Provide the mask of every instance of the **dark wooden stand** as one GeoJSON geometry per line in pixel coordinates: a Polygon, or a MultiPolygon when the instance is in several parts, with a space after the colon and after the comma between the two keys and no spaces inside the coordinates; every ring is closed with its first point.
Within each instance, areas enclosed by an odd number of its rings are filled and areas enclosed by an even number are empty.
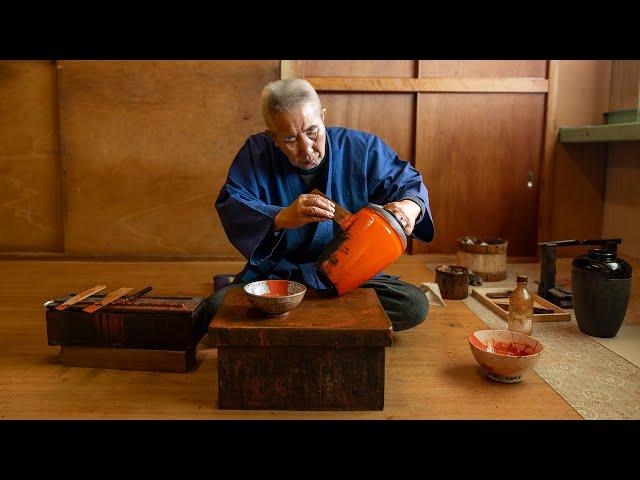
{"type": "Polygon", "coordinates": [[[373,289],[356,289],[341,297],[333,298],[320,297],[310,289],[299,307],[283,317],[267,317],[252,309],[242,288],[230,289],[209,327],[210,344],[218,348],[218,399],[220,409],[329,410],[382,410],[384,406],[385,347],[391,346],[393,337],[391,324],[373,289]]]}

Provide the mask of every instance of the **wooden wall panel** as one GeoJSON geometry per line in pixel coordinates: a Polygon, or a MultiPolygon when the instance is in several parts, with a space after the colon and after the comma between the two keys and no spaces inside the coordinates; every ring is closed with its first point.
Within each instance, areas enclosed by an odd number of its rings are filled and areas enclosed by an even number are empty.
{"type": "Polygon", "coordinates": [[[636,109],[640,107],[640,61],[636,60],[616,60],[612,62],[610,106],[609,104],[609,110],[636,109]]]}
{"type": "Polygon", "coordinates": [[[60,252],[63,247],[63,238],[61,204],[59,144],[57,105],[56,67],[53,61],[0,61],[0,252],[60,252]]]}
{"type": "Polygon", "coordinates": [[[471,78],[478,77],[533,77],[546,78],[547,64],[546,60],[420,60],[419,70],[420,72],[420,77],[467,77],[471,78]]]}
{"type": "Polygon", "coordinates": [[[416,60],[305,60],[303,66],[303,72],[305,77],[337,77],[341,76],[350,77],[413,77],[416,73],[416,60]]]}
{"type": "MultiPolygon", "coordinates": [[[[582,238],[600,238],[602,234],[602,222],[606,168],[607,144],[596,143],[592,144],[557,144],[555,149],[553,171],[551,227],[551,240],[582,238]]],[[[609,110],[609,99],[612,65],[611,61],[587,60],[583,61],[561,60],[559,66],[556,117],[556,127],[603,124],[603,113],[609,110]]],[[[558,257],[572,257],[585,252],[585,247],[565,247],[558,250],[558,257]]]]}
{"type": "MultiPolygon", "coordinates": [[[[608,144],[602,233],[603,237],[619,237],[623,239],[618,251],[631,264],[633,271],[631,288],[632,292],[624,323],[640,325],[640,142],[621,142],[608,144]]],[[[640,107],[639,91],[640,87],[640,61],[624,61],[614,60],[612,64],[612,72],[609,110],[631,109],[640,107]]]]}
{"type": "Polygon", "coordinates": [[[414,129],[415,107],[414,94],[374,94],[326,93],[320,92],[319,94],[323,105],[327,110],[325,122],[328,127],[333,126],[352,128],[376,134],[380,137],[396,151],[401,159],[413,162],[414,129]]]}
{"type": "MultiPolygon", "coordinates": [[[[623,241],[619,248],[620,252],[635,258],[637,264],[640,260],[640,142],[609,143],[606,173],[606,182],[603,219],[603,235],[621,237],[623,241]]],[[[612,76],[610,98],[610,110],[629,109],[638,108],[640,81],[640,61],[616,61],[612,64],[612,76]]]]}
{"type": "Polygon", "coordinates": [[[562,60],[559,64],[558,97],[556,111],[556,121],[559,127],[603,124],[603,115],[609,108],[609,98],[612,67],[612,61],[584,60],[586,61],[562,60]]]}
{"type": "Polygon", "coordinates": [[[279,61],[64,61],[59,75],[61,138],[63,152],[65,203],[65,246],[67,253],[85,255],[206,255],[239,256],[226,237],[214,207],[214,201],[226,177],[229,165],[248,135],[265,129],[260,111],[259,95],[264,84],[279,77],[279,61]]]}
{"type": "MultiPolygon", "coordinates": [[[[640,181],[640,142],[623,142],[609,145],[606,175],[606,183],[603,220],[603,235],[612,236],[620,236],[623,240],[619,250],[640,261],[640,191],[639,187],[640,181]]],[[[613,61],[610,101],[610,110],[638,108],[640,103],[639,95],[640,83],[640,61],[613,61]]]]}
{"type": "MultiPolygon", "coordinates": [[[[606,158],[607,144],[558,144],[555,153],[555,173],[553,183],[554,198],[553,205],[553,215],[551,224],[552,236],[551,240],[601,238],[604,201],[604,195],[606,168],[606,158]]],[[[564,247],[557,250],[559,257],[573,257],[586,252],[587,247],[564,247]]]]}
{"type": "Polygon", "coordinates": [[[464,235],[497,235],[509,241],[508,254],[512,256],[532,256],[536,255],[538,187],[527,188],[527,172],[532,170],[534,185],[538,183],[538,172],[541,156],[545,99],[545,94],[420,94],[418,105],[418,130],[416,165],[422,173],[429,191],[436,233],[433,243],[414,242],[414,253],[431,252],[452,253],[456,252],[456,237],[464,235]]]}
{"type": "Polygon", "coordinates": [[[633,257],[640,259],[640,142],[630,142],[626,143],[613,143],[609,145],[608,159],[606,171],[606,183],[602,232],[605,237],[620,237],[624,240],[619,247],[619,251],[633,257]]]}

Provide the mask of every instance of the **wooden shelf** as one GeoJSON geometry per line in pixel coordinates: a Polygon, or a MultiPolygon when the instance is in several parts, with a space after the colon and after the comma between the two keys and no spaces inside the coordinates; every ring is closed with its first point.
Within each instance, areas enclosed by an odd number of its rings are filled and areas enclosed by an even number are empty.
{"type": "Polygon", "coordinates": [[[562,143],[607,142],[630,141],[636,141],[640,140],[640,122],[630,122],[628,123],[615,123],[606,125],[571,127],[563,127],[559,128],[558,141],[562,143]]]}

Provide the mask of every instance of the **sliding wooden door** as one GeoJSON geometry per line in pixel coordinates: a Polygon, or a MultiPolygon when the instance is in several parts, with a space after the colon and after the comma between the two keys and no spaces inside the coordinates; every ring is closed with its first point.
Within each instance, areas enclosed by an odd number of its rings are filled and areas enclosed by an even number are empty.
{"type": "Polygon", "coordinates": [[[485,235],[498,236],[509,240],[509,256],[536,256],[537,250],[542,162],[549,153],[545,147],[545,127],[547,120],[549,84],[548,78],[549,62],[544,60],[502,61],[433,61],[423,60],[377,61],[283,61],[282,77],[299,76],[307,79],[316,87],[327,110],[327,124],[359,129],[377,134],[393,147],[402,158],[412,163],[422,174],[429,191],[436,232],[435,240],[428,244],[414,240],[411,251],[415,253],[452,253],[456,251],[456,238],[465,235],[485,235]]]}

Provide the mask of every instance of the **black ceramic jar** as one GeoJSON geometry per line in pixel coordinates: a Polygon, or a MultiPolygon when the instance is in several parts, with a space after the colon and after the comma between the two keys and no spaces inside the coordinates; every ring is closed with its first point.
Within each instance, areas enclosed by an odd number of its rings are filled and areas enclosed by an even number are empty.
{"type": "Polygon", "coordinates": [[[617,257],[615,252],[603,249],[591,249],[587,254],[576,257],[572,263],[572,281],[573,301],[576,320],[581,331],[587,335],[606,338],[615,337],[624,319],[628,305],[630,296],[632,267],[624,259],[617,257]]]}

